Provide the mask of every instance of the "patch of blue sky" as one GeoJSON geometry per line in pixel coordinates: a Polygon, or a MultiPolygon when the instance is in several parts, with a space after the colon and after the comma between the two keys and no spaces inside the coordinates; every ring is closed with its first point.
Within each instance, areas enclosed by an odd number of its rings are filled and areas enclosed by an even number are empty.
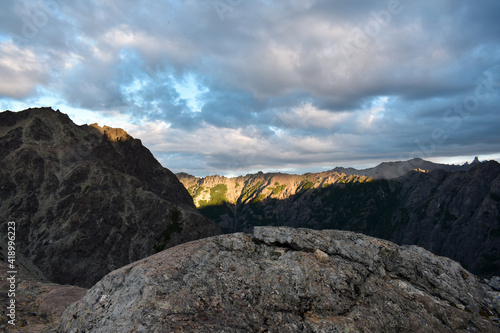
{"type": "Polygon", "coordinates": [[[201,95],[208,92],[208,88],[201,85],[197,80],[195,75],[191,73],[185,75],[179,80],[172,77],[171,78],[174,83],[174,87],[179,95],[179,98],[187,101],[187,104],[193,112],[200,112],[204,104],[201,95]]]}
{"type": "Polygon", "coordinates": [[[11,37],[7,35],[3,34],[0,33],[0,43],[6,42],[11,40],[11,37]]]}

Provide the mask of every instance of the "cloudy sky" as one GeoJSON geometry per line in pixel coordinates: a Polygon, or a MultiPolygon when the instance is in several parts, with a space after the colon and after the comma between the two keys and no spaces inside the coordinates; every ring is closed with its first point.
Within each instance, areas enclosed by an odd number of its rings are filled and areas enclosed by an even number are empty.
{"type": "Polygon", "coordinates": [[[221,0],[133,0],[2,0],[0,14],[0,109],[21,110],[28,107],[49,106],[68,114],[77,124],[94,123],[123,128],[146,145],[164,166],[175,172],[185,171],[198,176],[213,174],[235,175],[258,171],[306,172],[332,169],[336,166],[370,167],[383,161],[402,160],[419,157],[438,162],[461,163],[477,155],[482,159],[500,159],[500,2],[496,0],[221,0]]]}

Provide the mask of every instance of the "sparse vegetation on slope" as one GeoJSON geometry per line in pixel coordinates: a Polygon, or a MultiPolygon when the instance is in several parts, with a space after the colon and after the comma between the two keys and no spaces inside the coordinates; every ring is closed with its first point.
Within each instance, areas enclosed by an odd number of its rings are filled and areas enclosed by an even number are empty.
{"type": "Polygon", "coordinates": [[[275,182],[274,187],[268,187],[267,189],[271,191],[273,195],[277,196],[278,195],[285,190],[286,186],[287,186],[286,184],[282,185],[281,186],[279,182],[275,182]]]}
{"type": "Polygon", "coordinates": [[[182,232],[182,227],[181,220],[182,214],[177,208],[171,212],[171,217],[170,222],[165,229],[161,232],[159,243],[155,244],[154,247],[155,252],[159,252],[165,249],[173,234],[182,232]]]}
{"type": "Polygon", "coordinates": [[[256,193],[262,183],[263,182],[259,181],[254,185],[250,187],[245,187],[241,196],[238,200],[238,203],[244,203],[256,193]]]}
{"type": "MultiPolygon", "coordinates": [[[[228,189],[226,184],[217,184],[217,185],[211,188],[210,189],[210,199],[208,200],[200,200],[198,204],[198,207],[203,208],[201,207],[210,206],[217,206],[222,205],[226,202],[228,201],[226,194],[228,189]]],[[[208,190],[203,191],[207,193],[208,190]]]]}

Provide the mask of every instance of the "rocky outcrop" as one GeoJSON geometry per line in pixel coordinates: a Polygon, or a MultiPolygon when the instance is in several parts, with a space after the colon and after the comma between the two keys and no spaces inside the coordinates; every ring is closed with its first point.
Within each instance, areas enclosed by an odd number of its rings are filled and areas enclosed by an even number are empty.
{"type": "Polygon", "coordinates": [[[346,231],[258,227],[252,235],[240,233],[213,237],[179,245],[110,273],[89,290],[81,300],[71,305],[64,313],[59,326],[60,332],[329,332],[499,332],[498,315],[500,308],[499,292],[492,289],[452,260],[434,255],[417,246],[398,246],[390,242],[346,231]]]}
{"type": "MultiPolygon", "coordinates": [[[[200,179],[179,174],[180,179],[190,192],[201,213],[212,219],[226,232],[247,232],[257,225],[304,227],[315,229],[339,229],[355,231],[393,241],[399,244],[413,244],[421,246],[439,255],[443,255],[458,261],[469,270],[481,276],[500,275],[500,165],[496,161],[476,162],[463,167],[468,170],[447,171],[433,164],[419,163],[420,167],[436,167],[434,171],[414,170],[402,177],[388,180],[328,171],[321,173],[300,175],[272,174],[261,173],[234,178],[213,176],[200,179]]],[[[404,164],[394,162],[386,164],[395,170],[404,164]]]]}
{"type": "Polygon", "coordinates": [[[76,126],[66,115],[46,107],[16,112],[0,112],[0,222],[4,231],[6,221],[16,221],[17,252],[40,268],[51,282],[89,287],[112,270],[179,243],[217,234],[219,229],[210,221],[198,214],[190,196],[172,172],[161,166],[148,149],[121,129],[91,125],[76,126]]]}

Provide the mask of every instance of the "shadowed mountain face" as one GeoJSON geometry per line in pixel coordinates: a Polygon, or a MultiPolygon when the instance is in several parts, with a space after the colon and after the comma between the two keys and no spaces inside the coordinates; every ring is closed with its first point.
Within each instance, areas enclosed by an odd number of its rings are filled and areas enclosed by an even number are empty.
{"type": "Polygon", "coordinates": [[[198,214],[191,198],[174,174],[162,167],[140,140],[132,138],[125,131],[95,124],[77,126],[65,115],[48,107],[17,112],[0,112],[0,196],[1,200],[0,220],[3,225],[12,220],[16,222],[18,253],[40,268],[50,281],[89,287],[110,271],[163,249],[183,242],[217,234],[219,229],[210,221],[198,214]]]}
{"type": "Polygon", "coordinates": [[[316,174],[294,175],[261,173],[234,178],[212,176],[200,179],[184,174],[177,175],[193,197],[200,212],[215,221],[224,232],[250,231],[254,225],[264,225],[303,227],[318,229],[337,229],[350,230],[390,240],[400,244],[413,244],[421,246],[439,255],[443,255],[458,261],[472,272],[482,276],[500,275],[500,165],[494,161],[473,164],[462,167],[437,165],[429,162],[413,161],[385,163],[375,168],[361,171],[362,175],[355,175],[355,169],[350,169],[348,174],[334,170],[316,174]],[[409,165],[419,166],[418,171],[411,171],[402,177],[391,179],[378,179],[367,176],[380,177],[407,169],[409,165]]]}

